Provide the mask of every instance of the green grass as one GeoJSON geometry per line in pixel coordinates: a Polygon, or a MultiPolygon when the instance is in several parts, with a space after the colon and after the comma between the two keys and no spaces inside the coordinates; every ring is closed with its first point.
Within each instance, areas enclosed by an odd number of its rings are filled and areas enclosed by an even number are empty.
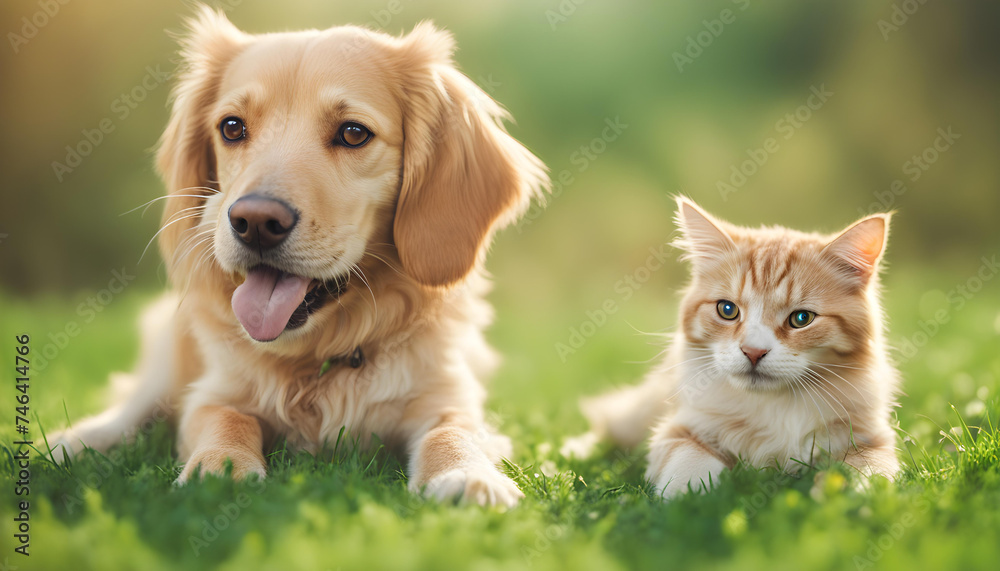
{"type": "MultiPolygon", "coordinates": [[[[508,512],[424,501],[408,493],[400,462],[381,449],[359,450],[348,438],[316,457],[279,448],[270,455],[267,480],[236,483],[215,476],[182,488],[171,485],[179,471],[170,428],[164,424],[104,456],[88,451],[64,467],[34,456],[31,471],[31,553],[28,560],[12,552],[14,486],[4,483],[4,515],[0,522],[1,560],[24,569],[170,569],[174,568],[269,569],[534,569],[701,568],[837,569],[993,568],[1000,555],[1000,437],[994,429],[1000,418],[1000,355],[997,350],[1000,303],[988,288],[952,316],[917,354],[903,363],[906,391],[898,411],[905,469],[896,482],[862,480],[840,465],[825,466],[794,478],[769,470],[739,469],[725,473],[712,492],[661,504],[642,481],[644,455],[605,448],[599,457],[584,462],[564,460],[556,453],[562,439],[584,428],[575,403],[579,396],[638,376],[648,365],[626,361],[656,353],[630,326],[661,320],[639,317],[670,306],[671,294],[647,290],[588,341],[585,349],[561,363],[552,346],[583,318],[583,309],[555,306],[541,317],[525,296],[532,283],[502,285],[493,297],[503,311],[490,336],[508,359],[491,386],[493,415],[515,442],[515,452],[506,469],[528,495],[519,507],[508,512]]],[[[149,294],[137,291],[124,293],[88,324],[74,312],[79,300],[35,299],[29,303],[0,295],[2,350],[12,354],[15,334],[30,332],[34,351],[42,351],[49,332],[63,329],[68,319],[80,321],[81,330],[31,382],[32,436],[40,440],[39,424],[51,432],[65,424],[66,410],[74,420],[102,408],[108,372],[129,368],[137,343],[132,322],[149,294]]],[[[920,329],[919,322],[936,309],[933,287],[949,287],[931,274],[899,275],[889,284],[894,343],[920,329]]],[[[4,482],[12,482],[13,392],[5,370],[0,426],[0,473],[4,482]]]]}

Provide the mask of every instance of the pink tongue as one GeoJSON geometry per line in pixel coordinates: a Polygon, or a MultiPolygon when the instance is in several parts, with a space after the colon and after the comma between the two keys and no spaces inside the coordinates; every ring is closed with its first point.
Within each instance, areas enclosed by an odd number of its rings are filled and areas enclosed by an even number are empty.
{"type": "Polygon", "coordinates": [[[265,266],[259,266],[249,272],[243,284],[236,288],[232,298],[232,307],[237,317],[249,335],[257,341],[272,341],[282,333],[293,313],[303,300],[309,285],[312,280],[265,266]]]}

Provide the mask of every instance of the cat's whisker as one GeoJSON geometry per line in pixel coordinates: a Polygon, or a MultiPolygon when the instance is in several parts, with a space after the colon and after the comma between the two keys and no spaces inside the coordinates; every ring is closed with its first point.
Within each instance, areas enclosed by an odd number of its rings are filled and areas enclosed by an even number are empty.
{"type": "Polygon", "coordinates": [[[834,367],[851,369],[858,370],[867,370],[867,368],[848,365],[829,363],[822,363],[814,361],[809,361],[813,364],[830,367],[834,367]]]}
{"type": "MultiPolygon", "coordinates": [[[[795,394],[801,399],[802,405],[804,408],[808,409],[807,395],[812,400],[824,424],[826,424],[825,417],[819,407],[811,396],[809,396],[806,387],[802,385],[801,380],[797,379],[791,384],[794,395],[795,394]]],[[[812,445],[810,451],[809,465],[813,465],[816,444],[816,431],[813,429],[812,436],[812,445]]]]}
{"type": "MultiPolygon", "coordinates": [[[[685,375],[685,378],[696,383],[701,381],[703,376],[707,375],[709,373],[718,373],[718,367],[714,360],[707,363],[700,364],[697,368],[685,375]]],[[[671,399],[684,390],[689,390],[690,385],[682,384],[667,398],[671,399]]],[[[683,363],[686,363],[704,358],[700,357],[693,359],[689,359],[683,363]]],[[[706,380],[711,381],[711,379],[706,380]]]]}
{"type": "Polygon", "coordinates": [[[696,357],[690,358],[676,363],[665,369],[660,369],[659,372],[664,373],[668,372],[674,369],[693,362],[714,358],[714,355],[704,355],[696,357]]]}
{"type": "MultiPolygon", "coordinates": [[[[820,417],[821,421],[824,426],[830,426],[824,415],[818,402],[815,397],[817,397],[827,405],[837,416],[843,423],[843,419],[839,414],[821,394],[816,390],[817,386],[813,383],[805,382],[810,378],[806,376],[798,379],[801,384],[800,386],[805,390],[807,395],[812,399],[815,406],[820,417]]],[[[832,449],[831,431],[827,430],[827,439],[828,437],[827,450],[832,449]]]]}
{"type": "MultiPolygon", "coordinates": [[[[837,377],[854,390],[864,400],[865,404],[871,406],[866,394],[862,392],[859,388],[836,372],[827,368],[827,367],[819,363],[813,362],[811,363],[828,373],[837,377]]],[[[836,386],[834,383],[828,383],[832,386],[836,386]]],[[[845,393],[845,398],[847,398],[845,393]]]]}
{"type": "Polygon", "coordinates": [[[805,397],[802,393],[801,388],[797,382],[792,382],[791,386],[793,393],[797,398],[801,399],[803,407],[808,409],[808,404],[805,399],[805,397]]]}
{"type": "Polygon", "coordinates": [[[799,387],[803,389],[803,393],[811,399],[820,417],[823,424],[826,424],[825,416],[822,411],[818,403],[809,388],[804,382],[802,377],[796,377],[795,382],[799,387]]]}
{"type": "Polygon", "coordinates": [[[653,337],[671,339],[675,333],[668,328],[662,331],[656,332],[649,332],[643,331],[639,329],[630,323],[628,325],[632,328],[634,332],[640,335],[648,336],[653,337]]]}
{"type": "Polygon", "coordinates": [[[667,347],[657,353],[653,356],[648,359],[639,361],[626,361],[627,364],[647,364],[652,362],[657,361],[662,357],[669,351],[669,347],[667,347]]]}
{"type": "Polygon", "coordinates": [[[812,374],[816,376],[816,381],[819,385],[822,379],[822,384],[826,387],[831,388],[837,391],[843,397],[845,401],[850,402],[851,400],[847,393],[842,390],[837,384],[832,383],[827,379],[815,371],[808,369],[812,374]]]}
{"type": "Polygon", "coordinates": [[[828,399],[818,392],[816,393],[831,409],[837,416],[840,421],[851,427],[851,416],[845,405],[824,387],[822,382],[824,379],[813,371],[807,370],[805,378],[811,381],[809,384],[818,391],[821,391],[830,398],[828,399]],[[847,417],[846,421],[837,410],[834,404],[839,405],[847,417]]]}
{"type": "MultiPolygon", "coordinates": [[[[685,364],[696,361],[706,359],[713,358],[715,355],[704,355],[685,360],[674,364],[666,369],[662,369],[661,372],[666,372],[685,364]]],[[[667,347],[651,358],[643,361],[629,361],[630,364],[643,364],[651,362],[658,359],[669,351],[669,347],[667,347]]]]}

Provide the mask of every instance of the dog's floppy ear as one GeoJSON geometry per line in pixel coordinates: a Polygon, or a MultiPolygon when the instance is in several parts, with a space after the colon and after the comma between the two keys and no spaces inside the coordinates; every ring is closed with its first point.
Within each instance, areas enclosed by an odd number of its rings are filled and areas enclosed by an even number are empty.
{"type": "Polygon", "coordinates": [[[207,115],[215,104],[219,82],[226,65],[248,41],[248,37],[232,25],[221,12],[217,12],[206,6],[200,6],[197,15],[186,22],[190,31],[180,39],[182,61],[177,72],[177,83],[172,93],[173,103],[168,125],[160,140],[157,152],[157,166],[168,193],[159,236],[160,249],[173,280],[179,268],[175,268],[175,255],[184,233],[196,224],[197,217],[184,218],[197,212],[194,208],[200,205],[216,186],[216,163],[212,145],[212,118],[207,115]]]}
{"type": "Polygon", "coordinates": [[[508,115],[494,100],[454,67],[451,60],[453,41],[451,36],[428,23],[422,23],[400,41],[397,65],[403,81],[404,139],[403,179],[394,222],[394,239],[404,270],[419,282],[432,286],[446,286],[460,281],[475,267],[488,246],[492,232],[514,220],[548,184],[544,165],[506,132],[502,122],[508,115]]]}

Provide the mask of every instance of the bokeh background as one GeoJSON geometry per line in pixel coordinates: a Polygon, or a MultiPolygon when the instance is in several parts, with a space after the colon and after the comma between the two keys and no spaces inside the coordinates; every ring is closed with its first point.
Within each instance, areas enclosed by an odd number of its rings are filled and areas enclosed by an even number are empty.
{"type": "MultiPolygon", "coordinates": [[[[719,216],[744,225],[779,224],[833,232],[868,211],[896,209],[885,280],[893,343],[903,346],[937,310],[973,312],[948,301],[948,292],[979,272],[982,257],[1000,253],[999,36],[993,32],[1000,13],[997,3],[839,2],[572,2],[493,1],[466,3],[421,0],[334,2],[232,0],[218,4],[237,25],[253,33],[354,23],[398,34],[427,18],[455,33],[459,67],[510,110],[516,121],[509,129],[547,163],[560,183],[546,209],[535,208],[520,225],[501,234],[490,260],[499,320],[492,334],[508,360],[500,395],[542,385],[571,411],[579,393],[635,378],[660,348],[637,333],[669,330],[685,269],[674,261],[653,272],[627,300],[618,282],[644,265],[650,250],[671,240],[672,194],[687,194],[719,216]],[[582,328],[585,344],[569,355],[556,349],[582,328]],[[618,310],[604,320],[592,313],[610,299],[618,310]]],[[[152,150],[167,120],[170,83],[151,71],[170,72],[176,64],[174,33],[193,9],[190,2],[71,1],[61,3],[4,2],[0,11],[9,44],[2,51],[0,166],[0,291],[11,306],[65,307],[69,317],[123,268],[137,278],[107,305],[139,304],[166,284],[156,248],[139,258],[158,226],[160,207],[126,213],[164,191],[152,168],[152,150]],[[77,165],[67,146],[81,154],[77,165]]],[[[997,335],[1000,317],[987,311],[976,316],[980,334],[997,335]]],[[[952,351],[932,335],[922,356],[952,351]]],[[[132,356],[108,354],[109,366],[127,367],[132,356]]],[[[996,297],[997,283],[987,281],[976,297],[996,297]]],[[[538,403],[537,414],[551,414],[552,403],[538,403]]],[[[942,378],[936,394],[955,384],[942,378]]]]}
{"type": "MultiPolygon", "coordinates": [[[[528,301],[557,296],[582,306],[649,245],[663,241],[670,229],[670,193],[686,193],[719,215],[743,224],[775,223],[829,230],[846,224],[900,178],[909,189],[888,206],[898,209],[890,260],[901,268],[924,265],[961,272],[1000,240],[1000,169],[996,168],[1000,39],[994,32],[1000,9],[996,3],[927,3],[892,31],[893,2],[578,2],[493,1],[469,3],[418,0],[335,2],[233,0],[221,3],[235,24],[254,32],[358,23],[397,34],[428,18],[455,33],[460,67],[512,111],[517,123],[510,129],[557,173],[568,168],[576,179],[524,232],[504,235],[492,264],[504,288],[523,280],[540,289],[528,301]],[[778,137],[781,149],[724,202],[716,185],[769,137],[778,137]],[[913,182],[903,164],[933,144],[939,128],[951,129],[961,137],[913,182]],[[833,93],[786,141],[775,123],[807,102],[812,86],[833,93]],[[606,119],[618,118],[629,127],[594,160],[573,162],[579,147],[600,136],[606,119]],[[706,46],[679,71],[674,53],[690,54],[689,37],[706,46]],[[733,19],[714,37],[704,22],[718,19],[725,8],[733,19]]],[[[121,214],[163,192],[151,168],[151,151],[166,121],[169,83],[142,86],[148,69],[173,70],[175,45],[168,32],[179,30],[191,2],[68,1],[29,38],[24,20],[42,9],[37,1],[3,2],[0,13],[8,40],[2,54],[2,200],[0,285],[12,294],[65,293],[97,286],[112,267],[136,267],[142,288],[162,283],[155,256],[136,266],[141,249],[156,230],[158,210],[145,217],[121,214]],[[56,175],[53,162],[67,163],[67,145],[75,147],[106,118],[114,128],[72,171],[56,175]],[[142,101],[122,101],[135,88],[146,93],[142,101]]],[[[659,283],[674,283],[682,276],[671,267],[659,283]]]]}
{"type": "MultiPolygon", "coordinates": [[[[667,263],[646,267],[649,256],[674,237],[672,194],[686,194],[723,219],[746,225],[779,224],[807,230],[837,231],[867,212],[896,209],[883,284],[890,339],[905,380],[898,415],[906,459],[915,447],[955,455],[940,429],[957,421],[951,405],[972,425],[995,404],[1000,382],[1000,224],[1000,44],[998,3],[901,0],[816,2],[742,0],[709,2],[574,0],[487,0],[463,3],[428,0],[286,1],[232,0],[213,3],[250,33],[354,23],[397,34],[428,18],[455,34],[459,68],[509,109],[516,120],[509,130],[548,164],[557,183],[545,209],[536,206],[524,221],[499,235],[488,264],[497,284],[491,296],[498,318],[488,335],[506,359],[491,388],[492,417],[515,441],[514,461],[549,473],[567,468],[554,454],[563,438],[585,427],[576,407],[578,397],[640,378],[662,349],[662,338],[647,333],[671,331],[686,269],[669,250],[667,263]]],[[[164,192],[152,168],[152,150],[167,120],[170,84],[158,76],[176,67],[174,33],[193,10],[191,2],[104,0],[17,0],[0,3],[0,126],[0,348],[13,347],[12,336],[30,332],[35,355],[32,413],[50,430],[103,408],[107,373],[131,366],[137,346],[132,324],[141,307],[165,287],[164,267],[155,248],[139,259],[158,227],[160,208],[132,210],[164,192]],[[119,293],[108,290],[115,271],[136,277],[119,293]]],[[[175,542],[159,521],[110,490],[103,498],[118,514],[134,514],[144,540],[169,555],[175,542]]],[[[970,550],[954,536],[950,554],[995,561],[995,541],[970,550]]],[[[613,487],[623,476],[599,461],[582,470],[613,487]]],[[[837,542],[863,552],[867,535],[843,530],[837,542]]],[[[921,560],[921,546],[938,545],[939,534],[891,556],[921,560]]],[[[0,435],[13,436],[11,406],[0,409],[0,435]]],[[[801,559],[826,557],[816,541],[795,552],[801,559]]],[[[78,538],[77,553],[91,553],[89,535],[66,533],[78,538]]],[[[625,558],[643,556],[623,539],[619,546],[625,558]]],[[[200,512],[193,508],[184,525],[198,529],[200,512]]],[[[626,477],[639,486],[641,470],[635,467],[626,477]]],[[[454,524],[453,513],[443,512],[443,530],[454,524]]],[[[644,530],[646,520],[635,516],[632,529],[644,530]]],[[[109,543],[99,553],[112,557],[117,548],[109,543]]],[[[781,552],[797,543],[778,539],[781,552]]],[[[586,564],[588,552],[572,552],[586,564]]]]}

